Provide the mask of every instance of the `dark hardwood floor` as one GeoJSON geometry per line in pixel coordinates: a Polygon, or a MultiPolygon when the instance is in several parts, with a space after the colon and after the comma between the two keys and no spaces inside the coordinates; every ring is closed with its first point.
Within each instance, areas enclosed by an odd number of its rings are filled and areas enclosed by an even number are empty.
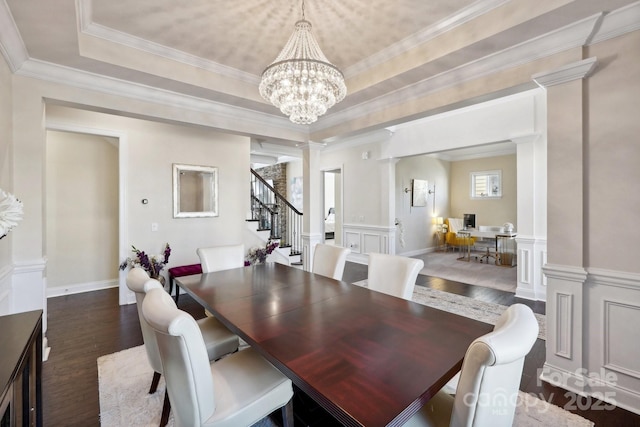
{"type": "MultiPolygon", "coordinates": [[[[43,364],[43,401],[44,425],[53,427],[64,426],[100,426],[97,366],[97,357],[143,344],[136,305],[118,306],[118,289],[105,290],[48,299],[48,336],[51,353],[48,361],[43,364]]],[[[545,341],[538,339],[526,359],[520,389],[561,407],[576,402],[576,396],[538,380],[539,370],[545,361],[545,341]]],[[[415,284],[466,296],[485,301],[508,305],[518,302],[528,305],[537,313],[545,313],[545,304],[516,298],[512,293],[420,275],[415,284]]],[[[339,425],[310,399],[301,393],[296,393],[294,408],[296,415],[296,426],[324,426],[339,425]]],[[[596,426],[640,426],[640,416],[619,408],[611,410],[570,410],[594,422],[596,426]]],[[[343,280],[353,282],[366,279],[368,266],[347,262],[343,280]]],[[[179,307],[200,319],[204,314],[202,309],[190,296],[181,294],[179,307]]],[[[585,407],[586,399],[577,397],[578,407],[585,407]]]]}

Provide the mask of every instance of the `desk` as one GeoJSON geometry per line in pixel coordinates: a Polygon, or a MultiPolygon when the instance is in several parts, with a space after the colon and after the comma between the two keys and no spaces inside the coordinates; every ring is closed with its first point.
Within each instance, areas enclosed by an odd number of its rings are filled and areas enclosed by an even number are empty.
{"type": "Polygon", "coordinates": [[[492,330],[492,326],[487,324],[291,267],[273,263],[176,278],[180,286],[235,333],[246,341],[289,378],[302,390],[343,424],[349,426],[400,426],[416,412],[459,371],[467,348],[474,339],[492,330]]]}
{"type": "Polygon", "coordinates": [[[459,237],[465,239],[466,244],[462,247],[463,255],[458,260],[470,261],[472,241],[471,237],[483,239],[492,239],[495,241],[496,257],[495,265],[507,266],[511,267],[516,265],[515,250],[515,246],[514,244],[517,234],[512,232],[488,231],[480,231],[473,229],[469,229],[465,230],[460,230],[456,233],[459,237]]]}

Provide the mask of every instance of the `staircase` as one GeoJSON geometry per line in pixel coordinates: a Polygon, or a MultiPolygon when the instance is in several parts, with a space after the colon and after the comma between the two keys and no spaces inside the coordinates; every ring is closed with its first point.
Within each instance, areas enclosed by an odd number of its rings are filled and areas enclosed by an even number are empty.
{"type": "Polygon", "coordinates": [[[250,179],[251,193],[251,210],[247,221],[249,234],[246,240],[252,240],[245,243],[248,248],[258,245],[263,247],[270,241],[278,241],[280,246],[268,257],[268,261],[278,262],[289,265],[302,265],[301,257],[302,253],[302,214],[289,202],[260,176],[255,170],[251,169],[250,179]]]}

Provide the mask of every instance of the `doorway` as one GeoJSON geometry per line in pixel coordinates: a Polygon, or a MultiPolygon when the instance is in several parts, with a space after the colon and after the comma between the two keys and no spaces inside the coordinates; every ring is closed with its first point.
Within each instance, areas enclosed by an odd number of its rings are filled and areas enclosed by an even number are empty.
{"type": "Polygon", "coordinates": [[[342,247],[343,236],[342,235],[343,216],[342,207],[342,178],[341,169],[327,170],[323,172],[323,191],[324,195],[323,202],[323,239],[326,244],[334,244],[342,247]]]}
{"type": "Polygon", "coordinates": [[[46,273],[47,297],[97,290],[112,287],[119,287],[119,305],[135,302],[133,294],[126,288],[125,275],[117,270],[120,261],[128,255],[129,248],[124,246],[126,241],[125,198],[126,167],[123,163],[127,137],[120,132],[58,122],[47,124],[45,173],[46,183],[44,207],[45,211],[45,225],[44,252],[48,259],[46,273]],[[80,260],[87,254],[91,255],[91,260],[80,260]]]}

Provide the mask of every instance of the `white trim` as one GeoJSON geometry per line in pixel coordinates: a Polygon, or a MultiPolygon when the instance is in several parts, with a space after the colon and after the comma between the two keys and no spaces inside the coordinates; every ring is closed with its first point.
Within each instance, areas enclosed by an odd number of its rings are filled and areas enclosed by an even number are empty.
{"type": "Polygon", "coordinates": [[[118,278],[113,280],[106,280],[83,283],[76,284],[59,287],[47,288],[46,293],[46,298],[52,298],[61,296],[81,293],[119,287],[118,278]]]}
{"type": "Polygon", "coordinates": [[[609,39],[623,35],[640,29],[640,1],[620,8],[609,13],[605,16],[602,23],[597,32],[588,44],[591,45],[605,41],[609,39]]]}
{"type": "Polygon", "coordinates": [[[551,264],[547,264],[543,266],[543,273],[549,278],[554,278],[566,281],[584,283],[587,278],[587,272],[584,268],[580,267],[560,265],[551,264]]]}
{"type": "MultiPolygon", "coordinates": [[[[271,114],[180,93],[158,87],[154,87],[72,68],[35,59],[29,59],[16,71],[16,75],[43,80],[63,85],[152,103],[207,113],[217,116],[226,123],[237,124],[239,132],[241,126],[245,134],[249,128],[254,127],[277,129],[298,135],[303,139],[303,135],[307,135],[306,128],[296,125],[279,114],[271,114]]],[[[215,123],[210,125],[215,128],[215,123]]],[[[229,126],[230,130],[235,130],[229,126]]]]}
{"type": "Polygon", "coordinates": [[[260,82],[260,77],[253,74],[212,61],[138,37],[92,22],[93,17],[91,4],[91,0],[77,0],[78,20],[78,31],[85,35],[102,39],[112,43],[117,44],[138,50],[154,55],[208,71],[258,86],[260,82]]]}
{"type": "Polygon", "coordinates": [[[26,47],[8,6],[5,0],[0,0],[0,51],[4,57],[10,69],[14,73],[21,68],[24,63],[29,57],[26,47]]]}
{"type": "Polygon", "coordinates": [[[439,21],[420,31],[409,36],[349,67],[344,70],[344,75],[347,79],[362,73],[369,71],[376,66],[380,65],[433,39],[466,23],[475,19],[508,2],[510,0],[482,0],[473,3],[467,7],[462,9],[457,13],[439,21]]]}
{"type": "MultiPolygon", "coordinates": [[[[126,259],[129,253],[128,230],[127,203],[128,149],[128,134],[115,130],[84,126],[71,123],[58,122],[46,119],[45,126],[46,130],[59,131],[109,137],[117,139],[119,170],[119,192],[118,227],[119,231],[118,236],[118,249],[119,259],[126,259]]],[[[119,305],[131,304],[135,297],[126,285],[126,274],[120,270],[119,277],[119,305]]],[[[85,292],[81,290],[73,293],[85,292]]]]}
{"type": "Polygon", "coordinates": [[[532,76],[532,78],[540,87],[544,88],[561,84],[571,81],[581,79],[588,77],[595,67],[597,60],[596,56],[563,66],[554,70],[538,73],[532,76]]]}

